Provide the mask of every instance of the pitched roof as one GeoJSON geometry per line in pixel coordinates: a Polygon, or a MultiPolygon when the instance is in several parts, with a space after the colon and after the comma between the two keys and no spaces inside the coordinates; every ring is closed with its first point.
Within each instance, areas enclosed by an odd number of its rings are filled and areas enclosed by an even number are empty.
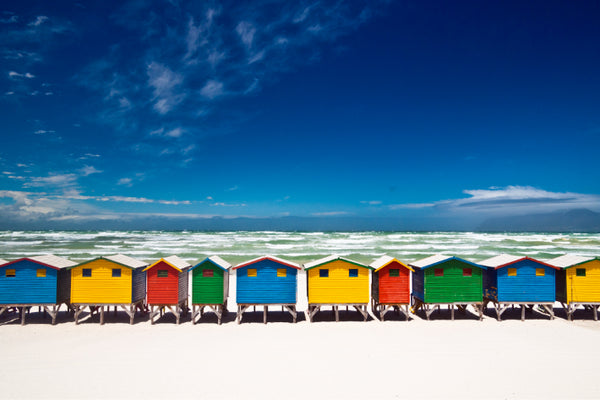
{"type": "Polygon", "coordinates": [[[502,254],[479,262],[480,265],[491,268],[498,269],[524,260],[529,260],[554,269],[559,269],[555,265],[531,258],[530,257],[505,254],[502,254]]]}
{"type": "Polygon", "coordinates": [[[384,268],[390,264],[394,262],[396,262],[406,268],[414,272],[414,269],[406,264],[392,257],[387,255],[383,255],[383,256],[372,262],[370,265],[371,268],[374,268],[374,272],[376,272],[384,268]]]}
{"type": "Polygon", "coordinates": [[[187,262],[179,257],[175,255],[173,255],[168,257],[162,258],[154,263],[145,268],[144,271],[146,271],[150,269],[156,265],[162,262],[166,263],[180,272],[184,269],[190,267],[191,265],[187,262]]]}
{"type": "Polygon", "coordinates": [[[360,263],[356,261],[352,260],[336,255],[331,255],[305,264],[304,265],[305,270],[307,270],[323,265],[339,260],[344,261],[357,266],[370,269],[373,269],[373,267],[360,263]]]}
{"type": "Polygon", "coordinates": [[[76,265],[76,263],[65,258],[49,254],[47,255],[38,256],[22,258],[10,262],[2,260],[0,260],[0,265],[4,266],[16,263],[24,260],[28,260],[40,264],[56,269],[68,268],[76,265]]]}
{"type": "Polygon", "coordinates": [[[444,262],[451,260],[456,260],[476,267],[482,269],[486,268],[483,266],[458,257],[452,256],[448,256],[440,254],[438,254],[410,263],[409,265],[420,269],[424,269],[429,268],[444,262]]]}
{"type": "Polygon", "coordinates": [[[203,264],[207,261],[224,270],[230,269],[232,265],[218,256],[212,256],[208,257],[203,260],[195,265],[189,270],[192,270],[203,264]]]}
{"type": "Polygon", "coordinates": [[[103,259],[108,260],[131,269],[135,269],[148,266],[148,263],[120,254],[113,255],[104,257],[98,257],[94,259],[86,261],[70,267],[68,268],[72,268],[90,263],[94,261],[103,259]]]}
{"type": "Polygon", "coordinates": [[[581,264],[591,261],[600,259],[596,257],[589,257],[574,255],[566,254],[546,261],[550,264],[560,268],[567,268],[581,264]]]}
{"type": "Polygon", "coordinates": [[[56,268],[65,268],[72,267],[78,263],[72,261],[65,258],[50,254],[46,255],[30,257],[30,259],[56,268]]]}
{"type": "Polygon", "coordinates": [[[265,260],[270,260],[277,263],[299,270],[303,268],[299,264],[292,262],[273,256],[267,255],[250,260],[240,264],[239,264],[231,269],[235,270],[252,264],[265,260]]]}

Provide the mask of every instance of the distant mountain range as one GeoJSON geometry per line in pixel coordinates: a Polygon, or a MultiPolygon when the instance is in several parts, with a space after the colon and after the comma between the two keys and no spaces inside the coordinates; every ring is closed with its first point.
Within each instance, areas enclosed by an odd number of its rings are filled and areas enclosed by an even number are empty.
{"type": "Polygon", "coordinates": [[[600,232],[600,213],[585,209],[575,209],[563,212],[491,218],[482,222],[474,216],[467,218],[449,218],[433,217],[419,218],[334,216],[328,217],[297,217],[293,216],[266,218],[193,218],[157,216],[153,217],[125,218],[117,220],[81,221],[18,221],[0,220],[0,229],[5,230],[176,230],[221,231],[345,231],[417,231],[421,232],[436,231],[520,232],[600,232]]]}
{"type": "Polygon", "coordinates": [[[488,219],[478,226],[478,231],[493,232],[505,231],[512,232],[600,232],[600,213],[595,212],[588,209],[575,209],[562,212],[514,216],[488,219]]]}

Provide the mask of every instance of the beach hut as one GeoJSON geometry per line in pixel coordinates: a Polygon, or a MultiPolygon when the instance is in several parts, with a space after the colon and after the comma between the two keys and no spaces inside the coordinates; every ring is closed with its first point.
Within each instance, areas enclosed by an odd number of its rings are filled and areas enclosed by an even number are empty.
{"type": "Polygon", "coordinates": [[[146,288],[146,274],[144,270],[149,264],[121,254],[97,258],[71,267],[71,304],[75,311],[75,320],[77,324],[79,316],[87,306],[91,313],[100,311],[100,323],[104,324],[104,308],[114,306],[116,313],[117,307],[121,307],[130,317],[130,324],[133,324],[136,309],[144,310],[143,306],[146,288]]]}
{"type": "Polygon", "coordinates": [[[572,255],[565,255],[546,261],[550,264],[558,267],[556,279],[556,300],[561,302],[567,313],[568,319],[572,320],[575,310],[580,306],[587,308],[591,308],[593,311],[594,320],[598,320],[598,309],[600,306],[600,258],[596,257],[587,257],[572,255]]]}
{"type": "Polygon", "coordinates": [[[249,307],[263,306],[263,323],[267,322],[268,307],[271,305],[280,306],[291,314],[295,323],[297,316],[296,310],[297,296],[297,276],[301,266],[295,263],[271,256],[264,256],[240,264],[232,268],[236,273],[236,301],[238,306],[237,317],[237,323],[241,323],[242,315],[249,307]]]}
{"type": "Polygon", "coordinates": [[[169,310],[175,315],[177,324],[179,324],[181,314],[185,314],[188,309],[188,271],[191,265],[174,254],[173,256],[163,258],[145,268],[147,285],[146,290],[146,303],[149,308],[151,324],[154,324],[154,318],[158,315],[162,316],[165,309],[169,310]]]}
{"type": "Polygon", "coordinates": [[[57,314],[61,304],[69,305],[70,272],[67,268],[77,264],[69,260],[52,254],[15,260],[11,262],[0,260],[0,315],[12,308],[18,309],[21,314],[21,324],[25,325],[25,313],[31,307],[37,306],[46,311],[52,317],[52,324],[56,323],[57,314]]]}
{"type": "Polygon", "coordinates": [[[451,311],[451,318],[454,319],[454,307],[457,306],[461,310],[465,310],[468,305],[472,305],[479,314],[479,318],[483,319],[483,284],[482,277],[485,267],[457,257],[438,254],[414,262],[409,264],[414,270],[412,282],[413,311],[416,312],[420,308],[424,306],[428,320],[436,307],[439,311],[441,305],[448,305],[451,311]]]}
{"type": "Polygon", "coordinates": [[[194,266],[190,270],[192,282],[192,321],[195,325],[198,315],[201,319],[206,306],[217,316],[218,324],[221,324],[223,315],[227,309],[227,301],[229,289],[229,269],[232,265],[217,256],[212,256],[205,259],[194,266]]]}
{"type": "Polygon", "coordinates": [[[369,280],[372,267],[337,255],[332,255],[303,265],[307,273],[308,307],[309,319],[312,323],[314,315],[324,306],[331,306],[334,310],[336,322],[339,321],[338,306],[354,307],[363,316],[365,321],[369,318],[367,309],[370,297],[369,288],[369,280]]]}
{"type": "Polygon", "coordinates": [[[546,310],[552,319],[554,318],[553,307],[555,300],[555,271],[557,267],[529,257],[502,254],[482,261],[478,263],[488,269],[484,273],[484,292],[485,302],[491,301],[495,307],[498,321],[503,312],[510,307],[521,306],[521,320],[525,320],[525,311],[527,307],[532,309],[534,305],[538,305],[546,310]]]}
{"type": "Polygon", "coordinates": [[[386,313],[393,308],[403,312],[407,321],[409,318],[410,294],[410,274],[413,268],[390,256],[384,255],[369,265],[373,268],[371,288],[372,309],[374,313],[379,313],[380,318],[383,322],[386,313]]]}

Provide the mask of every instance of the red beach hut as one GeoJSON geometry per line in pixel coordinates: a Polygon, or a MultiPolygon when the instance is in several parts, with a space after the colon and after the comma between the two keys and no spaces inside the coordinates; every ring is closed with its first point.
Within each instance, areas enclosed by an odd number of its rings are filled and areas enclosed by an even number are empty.
{"type": "Polygon", "coordinates": [[[177,325],[180,323],[180,317],[181,313],[186,313],[188,309],[188,269],[192,266],[177,256],[174,255],[169,257],[163,258],[149,266],[144,270],[147,275],[147,304],[150,308],[150,317],[151,323],[154,323],[154,319],[158,314],[162,315],[166,307],[176,316],[177,325]]]}
{"type": "Polygon", "coordinates": [[[407,321],[409,317],[410,294],[410,271],[414,272],[414,269],[392,257],[384,255],[369,265],[374,268],[372,276],[372,286],[371,290],[372,302],[371,306],[374,313],[378,312],[381,320],[383,320],[386,313],[390,310],[394,308],[403,312],[407,321]]]}

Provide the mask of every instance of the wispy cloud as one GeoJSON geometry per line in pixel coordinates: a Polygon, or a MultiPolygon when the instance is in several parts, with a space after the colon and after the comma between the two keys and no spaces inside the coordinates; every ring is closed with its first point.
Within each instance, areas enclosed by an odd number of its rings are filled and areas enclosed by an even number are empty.
{"type": "Polygon", "coordinates": [[[524,213],[538,213],[577,208],[589,208],[595,210],[600,209],[600,195],[595,195],[567,192],[553,192],[529,186],[508,186],[506,187],[494,187],[486,189],[466,190],[462,192],[470,197],[460,199],[442,200],[434,202],[411,204],[400,204],[389,206],[395,210],[404,209],[433,208],[439,211],[455,213],[519,214],[524,213]]]}
{"type": "Polygon", "coordinates": [[[56,133],[54,132],[56,131],[52,130],[39,129],[34,132],[34,134],[36,134],[41,135],[51,133],[56,133]]]}
{"type": "Polygon", "coordinates": [[[155,103],[153,108],[161,114],[165,114],[170,111],[186,97],[186,93],[179,88],[183,82],[183,76],[173,71],[165,65],[156,62],[152,62],[148,66],[147,72],[148,76],[148,84],[153,90],[155,103]]]}
{"type": "Polygon", "coordinates": [[[313,216],[317,216],[321,217],[326,216],[337,216],[348,215],[352,213],[345,211],[330,211],[328,212],[317,212],[310,214],[313,216]]]}
{"type": "Polygon", "coordinates": [[[42,16],[37,16],[35,20],[29,23],[28,22],[28,26],[36,27],[41,25],[46,22],[49,18],[47,16],[41,15],[42,16]]]}
{"type": "Polygon", "coordinates": [[[213,99],[220,96],[224,93],[224,87],[223,83],[215,80],[209,80],[205,85],[200,91],[201,95],[209,99],[213,99]]]}
{"type": "Polygon", "coordinates": [[[8,74],[9,78],[14,79],[32,79],[36,76],[28,72],[24,73],[19,73],[14,71],[10,71],[8,74]]]}

